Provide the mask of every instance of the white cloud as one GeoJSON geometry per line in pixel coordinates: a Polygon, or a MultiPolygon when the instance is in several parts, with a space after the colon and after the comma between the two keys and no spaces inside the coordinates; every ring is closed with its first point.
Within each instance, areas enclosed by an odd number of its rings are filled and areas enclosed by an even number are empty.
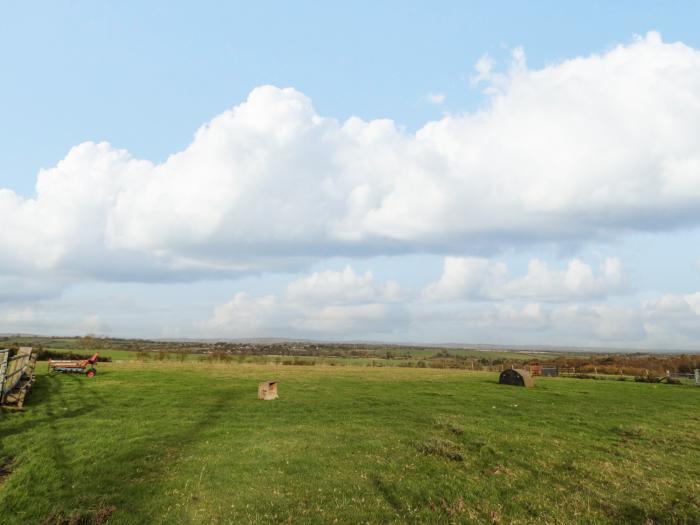
{"type": "Polygon", "coordinates": [[[439,280],[428,285],[424,291],[424,298],[431,300],[443,300],[466,299],[476,300],[525,299],[545,301],[560,301],[593,299],[624,291],[624,285],[619,258],[608,258],[603,262],[597,276],[590,266],[578,259],[570,260],[565,270],[551,270],[546,262],[536,259],[530,261],[527,272],[524,276],[511,278],[504,262],[493,262],[488,259],[472,257],[445,257],[443,265],[443,272],[439,280]]]}
{"type": "MultiPolygon", "coordinates": [[[[670,294],[640,300],[635,294],[608,298],[605,302],[574,293],[566,299],[548,300],[527,293],[517,297],[495,297],[485,300],[480,296],[434,296],[427,301],[423,294],[411,291],[390,280],[380,279],[370,272],[357,272],[351,266],[337,270],[324,270],[301,276],[275,289],[257,293],[258,279],[242,280],[232,298],[213,308],[211,294],[201,292],[202,283],[179,284],[127,285],[119,283],[76,286],[61,297],[49,300],[0,304],[0,332],[34,332],[68,335],[91,333],[119,335],[186,337],[286,337],[406,341],[517,344],[552,344],[697,350],[700,333],[700,293],[670,294]]],[[[563,283],[571,264],[548,270],[558,283],[563,283]]],[[[501,292],[509,282],[525,279],[520,275],[500,279],[500,272],[495,272],[501,292]]],[[[605,262],[592,272],[594,281],[605,277],[605,262]]],[[[482,260],[483,276],[501,263],[482,260]]],[[[488,289],[479,279],[472,289],[483,295],[488,289]]],[[[209,283],[217,298],[223,283],[209,283]]],[[[398,258],[396,269],[405,262],[398,258]]]]}
{"type": "Polygon", "coordinates": [[[446,98],[446,95],[442,93],[428,93],[425,98],[427,102],[437,105],[443,104],[446,98]]]}
{"type": "MultiPolygon", "coordinates": [[[[190,146],[157,165],[101,142],[77,145],[55,167],[39,172],[35,197],[25,199],[6,189],[0,190],[0,243],[6,250],[0,262],[0,274],[7,276],[49,275],[58,283],[79,280],[177,280],[299,268],[324,257],[403,253],[471,253],[545,241],[582,241],[632,230],[656,230],[700,223],[700,151],[696,138],[700,133],[700,52],[680,43],[664,43],[655,32],[645,37],[602,54],[568,60],[539,69],[528,69],[523,50],[514,50],[512,66],[504,73],[496,73],[493,63],[484,58],[477,67],[478,79],[489,87],[489,103],[479,112],[448,116],[427,124],[413,135],[388,120],[363,121],[355,116],[342,123],[316,114],[309,99],[297,91],[266,86],[255,89],[244,103],[223,113],[198,130],[190,146]]],[[[569,285],[590,281],[574,267],[569,285]]],[[[532,284],[523,283],[512,292],[521,296],[532,284]]]]}
{"type": "Polygon", "coordinates": [[[35,320],[35,314],[33,308],[28,306],[22,307],[11,307],[0,311],[0,323],[7,326],[18,327],[24,326],[26,328],[27,325],[35,320]]]}
{"type": "Polygon", "coordinates": [[[424,295],[427,299],[440,300],[476,298],[489,298],[494,290],[502,287],[507,278],[507,266],[503,263],[492,263],[489,259],[474,257],[446,257],[443,262],[443,272],[439,280],[428,285],[424,291],[424,295]]]}
{"type": "Polygon", "coordinates": [[[348,265],[341,271],[328,271],[316,272],[308,276],[295,280],[288,285],[285,291],[285,297],[288,301],[314,303],[355,303],[378,300],[390,301],[399,299],[400,293],[400,287],[395,281],[389,281],[381,285],[375,285],[373,274],[369,271],[360,276],[348,265]]]}
{"type": "Polygon", "coordinates": [[[215,308],[213,316],[200,325],[208,334],[232,337],[246,337],[278,335],[286,336],[315,334],[352,335],[356,330],[363,333],[388,332],[397,329],[403,318],[398,302],[402,295],[399,285],[392,281],[376,285],[370,271],[360,276],[349,266],[341,271],[328,271],[317,272],[289,283],[282,293],[253,297],[244,292],[237,293],[231,301],[215,308]]]}
{"type": "MultiPolygon", "coordinates": [[[[234,337],[251,337],[263,335],[276,335],[275,331],[276,325],[281,319],[291,315],[286,305],[280,305],[278,299],[273,294],[261,297],[252,297],[244,292],[238,292],[231,301],[216,307],[212,318],[203,323],[203,328],[213,334],[224,335],[234,337]]],[[[286,328],[283,323],[282,328],[286,328]]]]}
{"type": "Polygon", "coordinates": [[[81,318],[78,322],[71,326],[71,332],[75,334],[84,334],[101,335],[108,334],[110,330],[109,325],[97,314],[90,314],[81,318]]]}
{"type": "Polygon", "coordinates": [[[686,294],[666,294],[660,297],[643,301],[642,309],[645,320],[645,327],[650,339],[660,345],[677,345],[683,348],[691,340],[695,350],[699,348],[698,339],[700,335],[700,292],[686,294]]]}
{"type": "MultiPolygon", "coordinates": [[[[471,303],[433,304],[439,311],[437,315],[418,315],[414,321],[423,325],[430,323],[439,326],[439,331],[431,330],[430,334],[449,334],[450,340],[477,343],[553,345],[641,347],[653,347],[658,341],[650,342],[644,322],[644,317],[639,307],[603,304],[605,303],[581,304],[575,302],[550,304],[534,302],[471,303]]],[[[662,344],[659,348],[667,347],[662,344]]]]}
{"type": "Polygon", "coordinates": [[[533,297],[545,300],[565,300],[573,298],[583,299],[604,297],[609,294],[618,293],[623,290],[623,281],[621,271],[621,264],[618,258],[608,258],[601,264],[599,275],[595,275],[591,267],[578,259],[572,259],[568,264],[565,271],[551,271],[546,263],[537,259],[530,261],[527,274],[522,277],[506,283],[502,294],[506,297],[533,297]]]}
{"type": "Polygon", "coordinates": [[[359,331],[366,334],[393,332],[397,327],[392,325],[392,313],[386,304],[368,303],[366,304],[337,305],[327,306],[311,312],[296,321],[293,326],[297,329],[303,331],[319,332],[329,334],[347,334],[351,336],[359,331]]]}
{"type": "Polygon", "coordinates": [[[521,306],[510,304],[501,304],[485,308],[471,308],[465,311],[464,320],[465,326],[472,328],[477,327],[484,328],[488,331],[505,329],[510,330],[540,331],[548,327],[548,317],[541,304],[537,303],[528,303],[521,306]]]}
{"type": "Polygon", "coordinates": [[[642,316],[638,308],[634,308],[605,304],[596,304],[588,306],[574,305],[556,306],[550,313],[551,330],[555,333],[559,333],[570,341],[625,342],[629,344],[639,344],[647,337],[642,316]]]}
{"type": "MultiPolygon", "coordinates": [[[[248,337],[263,336],[380,338],[399,341],[412,337],[430,337],[433,342],[445,341],[515,343],[648,346],[647,305],[641,307],[579,302],[581,298],[574,295],[566,303],[545,303],[529,298],[530,291],[515,300],[502,298],[487,303],[434,295],[429,302],[400,289],[397,283],[376,283],[371,273],[357,274],[350,266],[343,270],[317,272],[290,282],[281,292],[256,297],[244,292],[237,293],[232,300],[215,308],[212,317],[199,324],[203,334],[212,337],[248,337]]],[[[467,270],[479,266],[482,275],[496,275],[499,289],[507,289],[511,281],[500,280],[501,270],[490,271],[500,265],[481,260],[468,260],[467,270]]],[[[564,284],[568,275],[590,275],[587,271],[576,270],[578,262],[563,272],[552,272],[564,284]]],[[[484,293],[483,280],[469,284],[468,289],[484,293]]],[[[544,289],[551,292],[551,282],[545,281],[544,289]]]]}

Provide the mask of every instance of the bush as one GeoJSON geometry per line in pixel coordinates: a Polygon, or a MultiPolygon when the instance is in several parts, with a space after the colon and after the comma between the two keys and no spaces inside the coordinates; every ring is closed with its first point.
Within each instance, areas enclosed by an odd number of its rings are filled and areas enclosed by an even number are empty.
{"type": "MultiPolygon", "coordinates": [[[[37,359],[40,361],[48,361],[49,359],[56,360],[82,360],[89,359],[93,356],[91,355],[75,353],[61,352],[45,349],[37,350],[37,359]]],[[[112,362],[112,357],[98,356],[97,362],[112,362]]]]}
{"type": "Polygon", "coordinates": [[[595,380],[599,379],[601,380],[606,378],[602,377],[596,376],[595,375],[579,373],[580,374],[572,374],[565,376],[568,377],[582,379],[590,379],[595,380]]]}

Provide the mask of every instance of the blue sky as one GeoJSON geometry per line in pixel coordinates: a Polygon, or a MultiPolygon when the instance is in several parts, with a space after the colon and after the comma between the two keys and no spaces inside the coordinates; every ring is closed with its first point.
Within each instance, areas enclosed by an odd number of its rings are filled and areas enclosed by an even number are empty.
{"type": "Polygon", "coordinates": [[[700,48],[697,26],[700,10],[695,2],[674,2],[672,7],[649,2],[423,3],[415,2],[289,3],[152,2],[7,2],[0,4],[0,187],[13,195],[0,208],[7,218],[2,243],[13,256],[0,267],[0,331],[206,337],[274,336],[509,344],[556,344],[696,349],[700,308],[700,247],[693,188],[700,188],[693,147],[671,139],[697,125],[694,51],[700,48]],[[262,152],[249,120],[211,121],[248,100],[250,119],[281,118],[295,131],[307,119],[332,119],[323,136],[283,137],[284,145],[262,152]],[[640,128],[657,126],[645,138],[629,131],[600,143],[563,139],[548,152],[544,145],[553,126],[573,126],[565,137],[579,137],[574,127],[610,129],[638,119],[640,128]],[[517,210],[502,224],[500,214],[469,213],[492,188],[485,180],[500,181],[514,192],[501,202],[489,193],[493,209],[517,210]],[[188,150],[197,129],[210,122],[211,131],[187,163],[166,162],[171,155],[188,150]],[[665,68],[688,68],[677,74],[688,84],[657,88],[653,77],[665,68]],[[368,123],[390,118],[394,128],[343,129],[351,116],[368,123]],[[295,197],[295,186],[329,184],[332,192],[295,197]],[[547,105],[548,77],[570,98],[547,105]],[[355,195],[366,214],[332,212],[355,195]],[[260,171],[241,162],[255,151],[271,163],[260,171]],[[497,99],[524,119],[512,124],[495,109],[497,99]],[[131,159],[150,161],[155,167],[122,166],[121,149],[131,159]],[[433,149],[405,165],[401,161],[424,146],[425,136],[433,149]],[[109,143],[109,149],[85,147],[71,158],[72,148],[86,142],[109,143]],[[512,136],[535,142],[530,149],[514,147],[512,136]],[[41,168],[47,182],[43,195],[35,187],[41,168]],[[579,120],[556,119],[570,107],[579,120]],[[415,184],[394,178],[417,172],[415,184]],[[268,85],[295,91],[253,91],[268,85]],[[479,133],[494,137],[477,148],[479,133]],[[301,215],[316,204],[326,212],[301,215]],[[573,192],[558,181],[571,176],[573,192]],[[327,137],[347,133],[341,145],[327,137]],[[609,65],[597,70],[594,55],[609,65]],[[650,158],[648,144],[661,144],[650,158]],[[639,106],[623,107],[639,95],[639,106]],[[490,124],[474,124],[481,113],[490,124]]]}
{"type": "Polygon", "coordinates": [[[309,95],[319,113],[343,119],[355,114],[365,119],[390,118],[412,130],[439,116],[442,110],[461,111],[476,108],[483,97],[469,82],[473,65],[485,52],[503,60],[511,47],[523,46],[532,67],[603,50],[651,30],[658,30],[666,40],[700,46],[697,28],[700,10],[696,2],[673,2],[674,9],[655,2],[532,2],[355,2],[351,4],[308,2],[28,2],[4,2],[0,7],[0,57],[4,81],[0,86],[3,154],[0,158],[0,184],[27,195],[33,192],[37,168],[53,166],[74,145],[87,140],[106,140],[143,158],[161,160],[184,147],[201,124],[244,99],[258,85],[292,86],[309,95]],[[446,108],[436,108],[421,100],[429,92],[446,93],[446,108]]]}

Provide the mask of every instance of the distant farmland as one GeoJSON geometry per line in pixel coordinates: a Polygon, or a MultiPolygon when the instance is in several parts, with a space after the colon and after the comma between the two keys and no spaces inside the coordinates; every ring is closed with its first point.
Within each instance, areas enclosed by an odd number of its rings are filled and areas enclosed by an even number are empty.
{"type": "Polygon", "coordinates": [[[525,523],[700,523],[700,387],[560,378],[538,379],[534,390],[498,385],[496,373],[454,369],[322,365],[304,366],[166,359],[129,359],[99,364],[97,378],[46,374],[45,363],[24,412],[0,414],[0,520],[3,524],[56,523],[164,524],[183,523],[525,523]],[[265,402],[256,400],[257,382],[267,379],[279,379],[280,400],[265,402]]]}
{"type": "Polygon", "coordinates": [[[138,359],[142,361],[185,361],[194,360],[206,362],[300,365],[369,366],[388,366],[430,368],[452,368],[479,371],[498,371],[511,366],[526,366],[540,362],[573,372],[630,376],[643,375],[664,375],[668,372],[688,375],[700,366],[700,354],[584,351],[559,349],[496,348],[443,346],[431,346],[268,340],[254,340],[243,342],[188,341],[163,341],[86,337],[72,337],[0,336],[0,346],[31,346],[41,350],[40,359],[46,359],[57,352],[76,353],[88,356],[95,352],[108,359],[138,359]]]}

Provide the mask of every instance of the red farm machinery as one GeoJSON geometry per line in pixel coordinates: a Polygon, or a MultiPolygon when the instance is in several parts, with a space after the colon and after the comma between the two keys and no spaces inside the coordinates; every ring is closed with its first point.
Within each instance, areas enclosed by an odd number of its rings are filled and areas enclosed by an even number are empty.
{"type": "Polygon", "coordinates": [[[49,359],[49,372],[64,373],[75,373],[84,374],[88,377],[94,377],[98,371],[94,366],[97,361],[98,353],[96,353],[88,359],[76,360],[55,360],[49,359]]]}

